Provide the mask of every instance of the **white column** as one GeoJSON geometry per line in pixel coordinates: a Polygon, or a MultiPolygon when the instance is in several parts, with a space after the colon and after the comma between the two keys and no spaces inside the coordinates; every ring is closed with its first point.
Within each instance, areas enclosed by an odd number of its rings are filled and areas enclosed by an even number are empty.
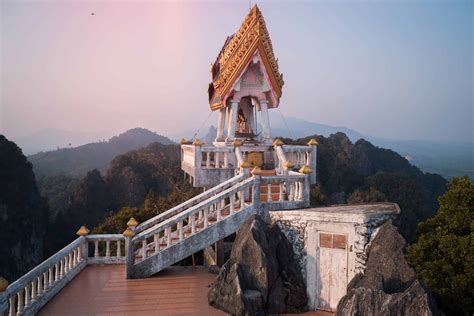
{"type": "Polygon", "coordinates": [[[229,120],[227,136],[227,141],[232,141],[235,137],[236,126],[237,120],[238,105],[238,101],[234,100],[231,101],[231,106],[229,116],[229,120]]]}
{"type": "Polygon", "coordinates": [[[259,100],[261,112],[262,123],[263,135],[264,141],[269,141],[270,139],[270,128],[268,110],[268,101],[266,100],[259,100]]]}
{"type": "Polygon", "coordinates": [[[217,135],[215,140],[216,142],[223,141],[224,139],[224,131],[226,115],[226,107],[224,107],[219,110],[218,122],[217,135]]]}

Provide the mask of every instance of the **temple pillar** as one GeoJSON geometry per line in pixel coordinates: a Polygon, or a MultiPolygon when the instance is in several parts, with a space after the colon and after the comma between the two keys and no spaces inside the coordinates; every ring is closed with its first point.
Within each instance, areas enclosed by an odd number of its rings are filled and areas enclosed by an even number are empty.
{"type": "Polygon", "coordinates": [[[217,134],[215,141],[217,142],[224,141],[224,133],[226,114],[226,107],[224,107],[219,110],[219,111],[217,134]]]}
{"type": "Polygon", "coordinates": [[[261,112],[263,135],[263,140],[265,141],[269,141],[271,136],[270,135],[270,128],[268,110],[268,100],[259,100],[261,112]]]}
{"type": "Polygon", "coordinates": [[[226,141],[231,141],[236,138],[235,137],[236,127],[237,121],[238,107],[239,101],[235,100],[231,100],[231,104],[229,116],[229,121],[228,128],[227,137],[226,141]]]}

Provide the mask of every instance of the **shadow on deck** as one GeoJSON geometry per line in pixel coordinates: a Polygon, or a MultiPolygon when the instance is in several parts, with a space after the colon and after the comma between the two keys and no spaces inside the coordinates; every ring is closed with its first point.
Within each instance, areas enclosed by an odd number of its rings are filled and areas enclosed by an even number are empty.
{"type": "MultiPolygon", "coordinates": [[[[87,267],[74,279],[37,314],[42,316],[51,315],[195,315],[226,315],[225,313],[207,305],[208,286],[214,279],[216,275],[210,274],[202,267],[171,267],[166,269],[153,277],[143,279],[125,280],[125,265],[100,265],[87,267]]],[[[329,316],[333,313],[317,312],[311,312],[303,315],[329,316]]]]}

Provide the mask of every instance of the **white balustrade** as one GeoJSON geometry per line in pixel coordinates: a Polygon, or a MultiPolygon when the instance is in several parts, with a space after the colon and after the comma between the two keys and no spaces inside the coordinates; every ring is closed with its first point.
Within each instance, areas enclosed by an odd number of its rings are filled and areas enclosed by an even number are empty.
{"type": "Polygon", "coordinates": [[[85,237],[80,237],[43,262],[10,285],[4,292],[0,294],[0,305],[6,301],[8,305],[8,316],[22,315],[25,313],[34,314],[56,294],[61,289],[66,285],[68,281],[78,273],[86,264],[86,260],[76,261],[72,260],[72,254],[76,253],[76,250],[81,248],[86,241],[85,237]],[[69,268],[60,274],[59,267],[65,266],[63,262],[71,257],[70,261],[69,268]]]}

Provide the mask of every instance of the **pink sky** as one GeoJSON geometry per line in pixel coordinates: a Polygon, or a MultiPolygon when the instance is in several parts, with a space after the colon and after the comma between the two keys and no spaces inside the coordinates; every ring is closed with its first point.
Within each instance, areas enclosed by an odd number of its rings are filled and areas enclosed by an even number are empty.
{"type": "MultiPolygon", "coordinates": [[[[109,131],[116,133],[135,127],[144,127],[166,135],[199,126],[209,113],[206,91],[209,80],[209,68],[227,36],[236,31],[248,10],[248,1],[191,2],[45,1],[2,1],[2,49],[0,132],[14,138],[30,134],[49,127],[80,131],[109,131]]],[[[473,140],[472,52],[472,3],[460,1],[452,6],[439,2],[420,1],[415,4],[404,2],[369,3],[365,2],[297,2],[258,2],[266,19],[277,57],[286,82],[280,109],[286,115],[332,125],[341,125],[380,137],[414,139],[473,140]]]]}

